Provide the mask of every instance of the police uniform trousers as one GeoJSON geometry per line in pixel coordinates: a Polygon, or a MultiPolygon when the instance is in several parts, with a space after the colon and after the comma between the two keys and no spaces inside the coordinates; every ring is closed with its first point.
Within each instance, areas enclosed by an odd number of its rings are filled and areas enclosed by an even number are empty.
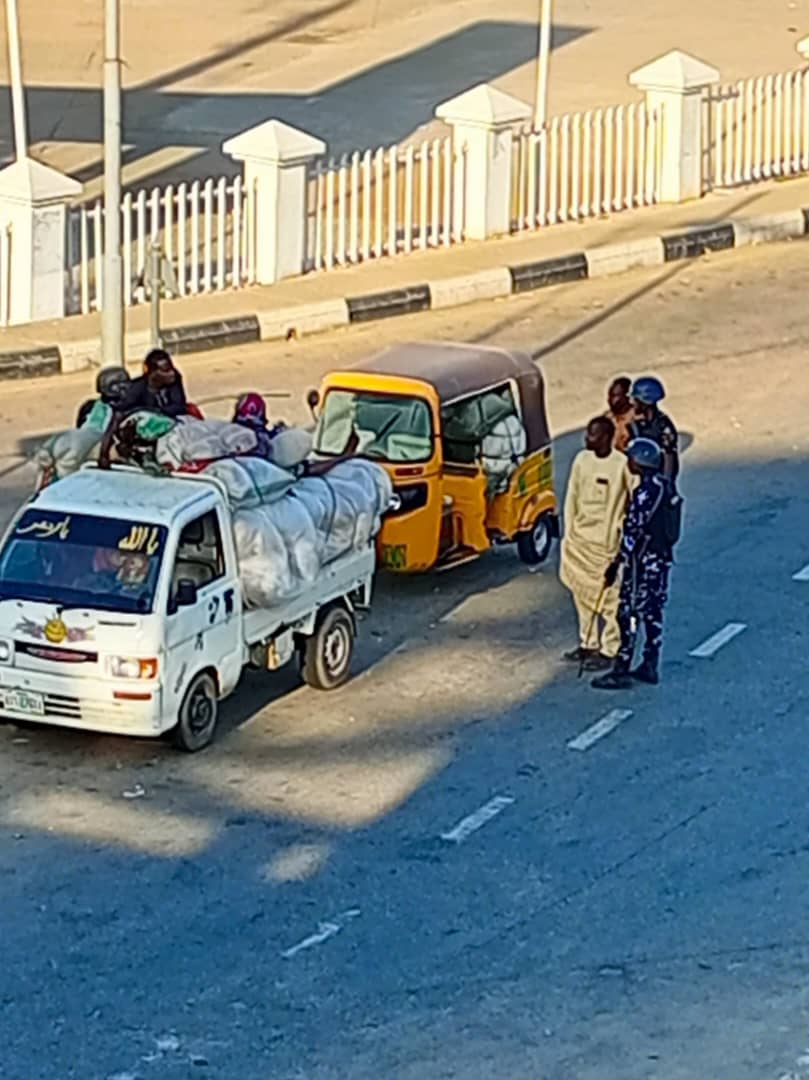
{"type": "Polygon", "coordinates": [[[616,659],[615,670],[622,672],[628,671],[633,661],[638,632],[642,624],[644,631],[643,663],[653,670],[657,670],[662,642],[663,612],[668,595],[668,586],[671,561],[658,553],[648,552],[632,560],[624,570],[618,606],[618,622],[621,635],[621,643],[616,659]]]}

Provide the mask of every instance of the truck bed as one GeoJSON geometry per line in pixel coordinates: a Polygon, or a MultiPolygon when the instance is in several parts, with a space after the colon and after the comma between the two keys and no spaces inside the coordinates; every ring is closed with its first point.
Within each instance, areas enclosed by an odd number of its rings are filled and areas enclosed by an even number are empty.
{"type": "Polygon", "coordinates": [[[360,552],[352,552],[335,560],[324,567],[316,582],[308,589],[286,603],[274,607],[246,610],[243,622],[245,642],[248,647],[256,643],[265,641],[283,627],[292,625],[334,600],[342,597],[370,584],[375,570],[375,551],[373,545],[360,552]]]}

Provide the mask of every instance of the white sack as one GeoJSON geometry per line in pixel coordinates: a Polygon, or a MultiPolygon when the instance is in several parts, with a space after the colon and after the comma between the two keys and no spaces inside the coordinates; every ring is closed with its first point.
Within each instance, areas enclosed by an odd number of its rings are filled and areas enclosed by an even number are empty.
{"type": "Polygon", "coordinates": [[[272,461],[282,469],[292,469],[301,464],[308,458],[312,451],[313,445],[313,435],[301,428],[292,427],[282,430],[272,438],[271,449],[272,461]]]}
{"type": "Polygon", "coordinates": [[[53,470],[56,479],[61,479],[77,471],[97,450],[104,434],[95,428],[84,427],[64,431],[53,436],[40,446],[35,455],[35,462],[41,474],[53,470]]]}
{"type": "Polygon", "coordinates": [[[291,599],[315,583],[322,568],[338,557],[364,548],[371,543],[380,526],[382,513],[388,508],[393,487],[384,469],[374,463],[354,459],[337,465],[326,477],[310,477],[296,482],[291,490],[280,499],[256,509],[236,512],[234,516],[234,535],[245,599],[252,607],[270,607],[291,599]]]}
{"type": "Polygon", "coordinates": [[[490,489],[496,491],[506,490],[509,479],[525,456],[527,445],[526,433],[518,417],[511,415],[496,423],[490,433],[483,438],[481,448],[483,469],[489,481],[490,489]]]}
{"type": "Polygon", "coordinates": [[[248,454],[255,449],[257,440],[254,432],[243,426],[213,419],[200,421],[192,418],[182,418],[168,434],[157,440],[156,457],[160,464],[176,469],[183,465],[200,461],[213,460],[241,454],[248,454]]]}
{"type": "Polygon", "coordinates": [[[240,457],[211,462],[203,471],[203,475],[214,477],[223,483],[227,489],[229,501],[232,510],[249,509],[273,502],[284,496],[295,482],[294,475],[277,466],[258,457],[240,457]]]}

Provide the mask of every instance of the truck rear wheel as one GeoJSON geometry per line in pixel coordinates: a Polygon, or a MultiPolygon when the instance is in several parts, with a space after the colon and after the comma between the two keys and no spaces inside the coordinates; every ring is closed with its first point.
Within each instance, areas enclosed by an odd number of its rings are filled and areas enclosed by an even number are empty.
{"type": "Polygon", "coordinates": [[[326,690],[334,689],[346,682],[349,676],[354,647],[355,629],[352,617],[342,606],[335,606],[328,609],[320,618],[314,633],[305,641],[302,673],[306,683],[315,689],[326,690]]]}
{"type": "Polygon", "coordinates": [[[193,680],[186,693],[179,711],[178,722],[171,734],[175,746],[186,752],[196,752],[208,746],[213,739],[218,718],[218,697],[216,684],[210,673],[201,673],[193,680]]]}

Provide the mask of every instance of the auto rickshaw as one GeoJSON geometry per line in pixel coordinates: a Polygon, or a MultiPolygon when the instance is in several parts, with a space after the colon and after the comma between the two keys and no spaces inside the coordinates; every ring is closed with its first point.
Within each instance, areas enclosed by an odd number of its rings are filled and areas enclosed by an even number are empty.
{"type": "Polygon", "coordinates": [[[382,567],[399,574],[446,568],[472,560],[495,545],[515,542],[522,560],[535,566],[547,559],[553,539],[559,535],[557,503],[553,485],[553,461],[541,372],[527,354],[477,345],[434,343],[414,343],[391,346],[355,368],[331,372],[308,399],[317,420],[313,450],[322,459],[352,452],[384,464],[394,484],[395,508],[385,516],[378,540],[379,561],[382,567]]]}

